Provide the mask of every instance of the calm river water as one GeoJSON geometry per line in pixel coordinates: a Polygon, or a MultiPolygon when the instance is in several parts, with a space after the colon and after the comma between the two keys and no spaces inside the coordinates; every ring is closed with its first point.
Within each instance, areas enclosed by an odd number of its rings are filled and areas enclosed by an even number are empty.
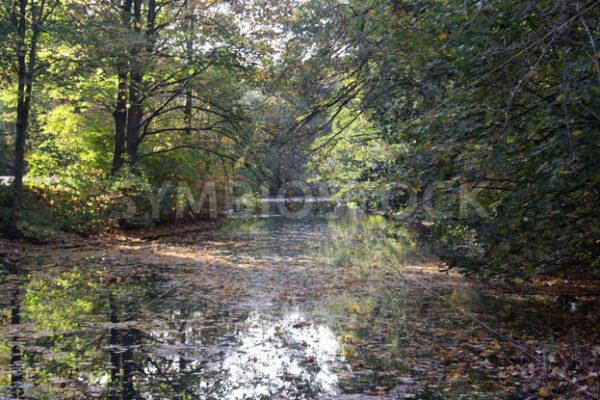
{"type": "Polygon", "coordinates": [[[508,389],[497,383],[496,356],[485,353],[495,342],[482,327],[422,287],[422,283],[461,304],[471,307],[487,303],[458,276],[437,273],[431,254],[402,227],[375,216],[350,215],[334,221],[316,217],[294,220],[278,217],[231,219],[209,228],[191,228],[147,239],[127,239],[90,247],[51,248],[44,255],[1,266],[0,398],[40,399],[294,399],[501,398],[508,389]],[[390,264],[400,266],[402,276],[390,264]]]}

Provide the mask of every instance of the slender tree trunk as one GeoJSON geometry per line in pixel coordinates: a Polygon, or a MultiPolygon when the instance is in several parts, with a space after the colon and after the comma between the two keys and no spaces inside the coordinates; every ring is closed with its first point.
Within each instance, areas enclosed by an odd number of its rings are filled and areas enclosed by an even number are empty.
{"type": "Polygon", "coordinates": [[[184,112],[184,120],[186,128],[186,132],[189,136],[192,132],[192,110],[193,105],[192,92],[190,88],[186,88],[186,100],[184,112]]]}
{"type": "Polygon", "coordinates": [[[126,108],[127,100],[126,94],[127,78],[127,73],[125,67],[119,65],[117,95],[116,106],[113,113],[114,121],[114,145],[112,165],[112,173],[114,174],[120,170],[124,163],[124,159],[123,155],[125,151],[125,136],[127,120],[126,108]]]}
{"type": "Polygon", "coordinates": [[[131,71],[129,93],[129,108],[127,111],[127,126],[126,147],[128,158],[128,163],[131,165],[136,165],[138,158],[139,133],[142,111],[140,101],[139,88],[142,82],[143,75],[141,74],[140,69],[136,61],[131,71]]]}
{"type": "MultiPolygon", "coordinates": [[[[23,119],[24,112],[21,102],[21,94],[19,94],[19,103],[17,113],[18,120],[16,126],[15,160],[14,165],[14,174],[12,204],[12,208],[8,228],[6,234],[6,238],[13,239],[16,237],[18,220],[22,206],[23,185],[24,163],[24,147],[26,128],[26,123],[23,119]]],[[[21,92],[20,87],[18,92],[21,92]]]]}
{"type": "MultiPolygon", "coordinates": [[[[185,24],[186,48],[186,54],[188,63],[191,64],[193,61],[193,49],[192,26],[192,14],[193,10],[187,10],[188,14],[186,15],[185,24]]],[[[184,121],[186,128],[186,132],[189,136],[192,131],[191,127],[192,123],[193,97],[192,89],[188,86],[186,88],[186,99],[184,111],[184,121]]],[[[189,85],[189,82],[186,84],[189,85]]]]}
{"type": "MultiPolygon", "coordinates": [[[[113,175],[120,170],[124,163],[124,154],[126,150],[127,109],[127,88],[129,75],[127,69],[126,55],[119,60],[117,67],[117,74],[118,81],[115,108],[113,113],[114,121],[114,144],[112,166],[111,171],[113,175]]],[[[132,0],[123,0],[121,11],[122,24],[125,30],[130,29],[132,0]]]]}
{"type": "MultiPolygon", "coordinates": [[[[129,165],[135,165],[138,160],[139,133],[142,115],[141,94],[141,89],[144,75],[141,60],[143,49],[137,44],[132,51],[130,61],[129,103],[129,108],[127,111],[127,126],[126,147],[128,158],[129,165]]],[[[133,0],[133,15],[134,31],[136,34],[136,40],[141,40],[141,14],[142,0],[133,0]]],[[[148,16],[149,22],[154,11],[149,5],[148,10],[148,16]]]]}
{"type": "MultiPolygon", "coordinates": [[[[18,75],[17,108],[16,134],[12,209],[6,235],[7,239],[14,239],[16,235],[18,219],[22,208],[23,188],[23,178],[25,166],[24,154],[25,150],[25,142],[28,124],[33,81],[33,74],[36,58],[36,50],[39,31],[39,24],[32,24],[31,31],[32,29],[31,41],[29,51],[29,59],[26,61],[26,13],[28,0],[19,0],[19,11],[20,15],[18,25],[18,75]]],[[[38,12],[43,14],[43,5],[38,12]]]]}

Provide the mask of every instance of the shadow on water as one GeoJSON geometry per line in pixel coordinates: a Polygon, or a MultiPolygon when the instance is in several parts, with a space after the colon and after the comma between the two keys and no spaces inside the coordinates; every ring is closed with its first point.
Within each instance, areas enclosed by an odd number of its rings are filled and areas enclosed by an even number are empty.
{"type": "Polygon", "coordinates": [[[448,310],[394,277],[387,260],[403,265],[430,261],[408,230],[379,217],[367,217],[355,214],[343,219],[327,220],[318,216],[297,221],[279,217],[227,220],[220,227],[191,234],[165,236],[121,260],[111,255],[116,249],[96,250],[87,257],[66,252],[2,267],[1,281],[0,398],[73,399],[77,398],[130,399],[262,399],[362,398],[458,398],[490,398],[498,391],[484,371],[461,366],[465,379],[449,380],[444,357],[438,356],[476,332],[457,316],[448,315],[448,310]],[[447,337],[449,323],[456,337],[447,337]],[[193,258],[181,265],[172,260],[193,258]]]}

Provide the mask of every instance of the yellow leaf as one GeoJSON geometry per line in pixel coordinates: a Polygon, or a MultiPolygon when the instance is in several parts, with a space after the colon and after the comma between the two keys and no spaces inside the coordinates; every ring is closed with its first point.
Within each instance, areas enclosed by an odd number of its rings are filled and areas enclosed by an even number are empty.
{"type": "Polygon", "coordinates": [[[443,34],[438,35],[438,37],[440,40],[444,40],[448,38],[448,35],[445,33],[441,33],[443,34]]]}
{"type": "Polygon", "coordinates": [[[524,244],[527,243],[527,238],[522,234],[520,234],[520,238],[519,239],[520,243],[524,244]]]}
{"type": "Polygon", "coordinates": [[[573,134],[571,135],[576,136],[582,133],[582,131],[580,130],[576,130],[571,133],[573,134]]]}
{"type": "Polygon", "coordinates": [[[549,391],[544,387],[541,387],[539,391],[539,394],[544,397],[548,396],[549,395],[549,391]]]}

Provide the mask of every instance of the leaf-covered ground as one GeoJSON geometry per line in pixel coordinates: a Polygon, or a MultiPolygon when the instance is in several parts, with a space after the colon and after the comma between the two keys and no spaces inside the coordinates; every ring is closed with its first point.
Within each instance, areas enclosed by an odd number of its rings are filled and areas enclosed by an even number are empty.
{"type": "Polygon", "coordinates": [[[99,238],[23,248],[2,246],[5,262],[1,273],[0,398],[72,399],[89,398],[126,399],[398,399],[478,399],[597,398],[600,362],[599,331],[593,308],[570,312],[550,298],[510,294],[439,271],[425,244],[416,242],[409,232],[378,217],[356,216],[332,222],[321,219],[294,221],[277,218],[226,221],[219,225],[200,225],[130,236],[99,238]]]}

